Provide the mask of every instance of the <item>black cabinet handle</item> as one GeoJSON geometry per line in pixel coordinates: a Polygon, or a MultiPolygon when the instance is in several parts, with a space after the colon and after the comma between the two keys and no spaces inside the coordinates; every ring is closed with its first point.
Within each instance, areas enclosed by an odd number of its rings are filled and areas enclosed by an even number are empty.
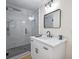
{"type": "Polygon", "coordinates": [[[35,48],[35,51],[37,55],[38,53],[38,48],[35,48]]]}
{"type": "Polygon", "coordinates": [[[48,48],[47,47],[43,47],[43,49],[48,50],[48,48]]]}

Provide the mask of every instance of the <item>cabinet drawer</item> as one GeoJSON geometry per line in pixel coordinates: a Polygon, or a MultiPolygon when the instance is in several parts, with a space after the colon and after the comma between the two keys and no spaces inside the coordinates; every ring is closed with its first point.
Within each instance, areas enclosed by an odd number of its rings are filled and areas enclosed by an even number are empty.
{"type": "Polygon", "coordinates": [[[53,51],[52,47],[50,47],[42,43],[37,40],[33,40],[32,38],[31,43],[31,52],[33,59],[53,59],[53,51]]]}
{"type": "Polygon", "coordinates": [[[53,48],[44,44],[40,42],[37,42],[40,46],[39,52],[40,50],[41,59],[53,59],[53,53],[54,55],[53,48]]]}

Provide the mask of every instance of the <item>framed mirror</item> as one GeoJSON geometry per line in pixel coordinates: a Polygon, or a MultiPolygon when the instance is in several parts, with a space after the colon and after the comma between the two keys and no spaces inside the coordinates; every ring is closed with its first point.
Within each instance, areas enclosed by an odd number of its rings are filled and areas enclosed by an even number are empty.
{"type": "Polygon", "coordinates": [[[44,15],[44,28],[60,28],[61,26],[61,11],[62,10],[58,9],[54,11],[44,15]]]}

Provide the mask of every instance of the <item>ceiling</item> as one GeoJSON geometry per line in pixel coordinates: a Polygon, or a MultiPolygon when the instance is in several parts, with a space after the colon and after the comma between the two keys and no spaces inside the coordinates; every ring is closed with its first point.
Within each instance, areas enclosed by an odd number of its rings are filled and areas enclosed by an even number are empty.
{"type": "MultiPolygon", "coordinates": [[[[25,9],[31,9],[31,10],[34,10],[40,7],[41,5],[46,2],[46,0],[6,0],[6,4],[10,3],[9,4],[12,4],[13,5],[21,8],[25,8],[25,9]]],[[[48,0],[47,0],[48,1],[48,0]]]]}

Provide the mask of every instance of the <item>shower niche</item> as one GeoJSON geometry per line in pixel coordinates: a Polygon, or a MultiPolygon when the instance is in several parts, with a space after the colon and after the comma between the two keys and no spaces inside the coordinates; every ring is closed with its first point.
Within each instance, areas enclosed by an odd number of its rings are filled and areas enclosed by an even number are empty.
{"type": "Polygon", "coordinates": [[[58,9],[56,10],[44,15],[44,28],[60,28],[61,26],[61,11],[62,10],[58,9]]]}

